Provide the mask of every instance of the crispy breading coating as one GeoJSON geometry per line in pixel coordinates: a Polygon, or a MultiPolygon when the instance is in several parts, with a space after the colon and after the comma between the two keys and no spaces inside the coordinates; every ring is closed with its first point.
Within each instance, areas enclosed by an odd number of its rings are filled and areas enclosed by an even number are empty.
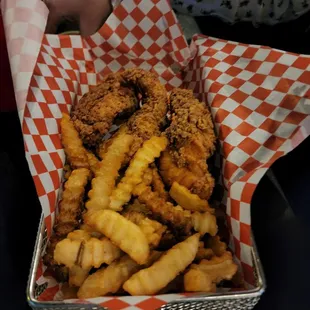
{"type": "Polygon", "coordinates": [[[192,229],[191,218],[183,210],[179,210],[171,204],[167,202],[158,195],[158,193],[152,191],[150,187],[140,182],[135,191],[138,196],[138,200],[149,208],[155,218],[156,219],[176,230],[186,235],[190,233],[191,227],[192,229]]]}
{"type": "Polygon", "coordinates": [[[192,193],[196,194],[202,199],[208,200],[212,193],[214,186],[214,180],[208,170],[204,171],[204,175],[192,173],[187,167],[178,167],[169,151],[169,147],[167,150],[163,152],[161,156],[159,161],[160,165],[160,173],[164,181],[167,185],[172,186],[173,182],[177,182],[182,185],[189,189],[192,193]]]}

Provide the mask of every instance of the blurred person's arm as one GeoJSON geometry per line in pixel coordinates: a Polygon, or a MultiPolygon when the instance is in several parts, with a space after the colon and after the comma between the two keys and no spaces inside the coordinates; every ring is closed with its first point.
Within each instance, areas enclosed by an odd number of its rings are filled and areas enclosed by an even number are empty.
{"type": "Polygon", "coordinates": [[[112,11],[112,6],[110,0],[43,0],[49,10],[49,14],[46,29],[46,33],[56,33],[58,27],[62,20],[66,18],[71,18],[76,20],[79,24],[80,31],[82,36],[86,36],[90,35],[94,33],[100,28],[112,11]]]}

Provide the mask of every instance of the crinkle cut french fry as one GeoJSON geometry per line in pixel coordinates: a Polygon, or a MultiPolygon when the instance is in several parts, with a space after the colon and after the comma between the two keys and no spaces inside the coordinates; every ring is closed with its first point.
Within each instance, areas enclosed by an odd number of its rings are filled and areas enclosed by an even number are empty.
{"type": "Polygon", "coordinates": [[[94,174],[95,174],[98,167],[99,161],[97,157],[91,152],[87,150],[86,149],[86,153],[88,160],[88,161],[90,168],[93,173],[94,174]]]}
{"type": "Polygon", "coordinates": [[[66,238],[57,243],[57,244],[54,251],[54,259],[58,264],[62,264],[70,268],[74,266],[76,264],[79,254],[80,249],[82,242],[81,240],[73,240],[66,238]]]}
{"type": "Polygon", "coordinates": [[[212,236],[216,235],[218,229],[216,221],[216,217],[212,214],[208,212],[201,213],[197,212],[193,212],[191,216],[192,223],[194,230],[198,232],[202,235],[208,233],[212,236]]]}
{"type": "Polygon", "coordinates": [[[173,182],[172,186],[169,193],[172,198],[184,209],[189,210],[194,212],[195,211],[201,212],[208,211],[212,213],[214,213],[214,209],[210,208],[209,204],[207,200],[202,200],[198,195],[194,194],[193,194],[184,186],[183,186],[176,182],[173,182]]]}
{"type": "Polygon", "coordinates": [[[78,298],[88,298],[100,296],[103,296],[109,293],[116,293],[122,286],[125,281],[130,278],[130,276],[142,268],[150,266],[155,261],[159,259],[162,254],[156,251],[152,251],[145,265],[143,266],[138,264],[127,255],[124,256],[107,267],[98,270],[87,278],[78,292],[78,298]]]}
{"type": "Polygon", "coordinates": [[[185,290],[188,291],[214,292],[216,291],[216,284],[220,283],[223,280],[231,280],[234,275],[237,271],[238,267],[232,260],[232,254],[227,251],[220,257],[215,256],[208,260],[202,260],[199,265],[193,264],[188,272],[184,275],[184,282],[185,290]]]}
{"type": "Polygon", "coordinates": [[[89,165],[87,156],[86,151],[75,127],[68,114],[63,113],[62,118],[60,123],[61,131],[61,139],[64,150],[67,156],[68,161],[73,169],[80,168],[89,168],[89,165]]]}
{"type": "Polygon", "coordinates": [[[64,239],[57,244],[54,253],[54,257],[55,261],[59,264],[63,264],[70,268],[74,265],[77,265],[81,267],[85,270],[88,270],[93,267],[99,268],[103,263],[108,264],[117,259],[122,255],[122,251],[108,239],[104,238],[100,240],[96,238],[86,238],[79,233],[77,235],[75,232],[74,236],[69,234],[68,238],[64,239]],[[78,238],[80,234],[81,238],[78,238]]]}
{"type": "Polygon", "coordinates": [[[103,296],[109,293],[116,293],[125,281],[133,274],[139,270],[139,265],[127,255],[126,255],[118,261],[114,262],[106,268],[102,268],[98,270],[87,278],[79,289],[78,294],[78,298],[90,298],[94,297],[103,296]]]}
{"type": "Polygon", "coordinates": [[[88,276],[91,269],[92,268],[84,269],[76,264],[69,269],[69,285],[71,286],[80,287],[88,276]]]}
{"type": "MultiPolygon", "coordinates": [[[[115,181],[118,175],[118,170],[119,170],[127,152],[128,152],[133,141],[133,137],[124,133],[117,136],[109,147],[104,155],[102,161],[98,165],[96,170],[95,177],[92,181],[92,189],[88,192],[89,200],[86,204],[86,208],[89,210],[97,210],[110,208],[109,206],[110,202],[110,196],[112,192],[115,185],[115,181]]],[[[122,209],[111,206],[112,210],[113,209],[117,211],[122,209]]]]}
{"type": "Polygon", "coordinates": [[[89,170],[85,168],[80,168],[72,171],[71,175],[67,181],[64,185],[64,189],[61,202],[59,204],[59,211],[54,228],[55,233],[59,236],[65,236],[72,231],[78,226],[79,222],[79,218],[81,214],[81,206],[84,195],[85,189],[86,184],[87,184],[91,174],[89,170]]]}
{"type": "Polygon", "coordinates": [[[166,230],[168,228],[167,227],[156,221],[148,218],[142,213],[135,211],[129,211],[124,214],[125,217],[140,227],[142,231],[145,235],[148,241],[149,245],[153,247],[157,247],[160,241],[162,236],[166,230]]]}
{"type": "Polygon", "coordinates": [[[159,137],[154,136],[145,142],[144,142],[143,146],[137,151],[134,157],[130,163],[128,168],[125,173],[125,176],[121,180],[117,187],[112,193],[110,205],[110,208],[116,210],[120,209],[123,205],[129,201],[134,187],[142,181],[143,174],[147,168],[149,164],[153,162],[167,146],[168,142],[167,138],[165,136],[159,137]]]}
{"type": "Polygon", "coordinates": [[[101,210],[94,212],[89,212],[86,214],[84,219],[86,224],[94,227],[94,229],[100,232],[110,239],[110,240],[139,264],[143,264],[147,261],[150,251],[148,242],[145,235],[139,227],[118,213],[114,211],[110,210],[101,210]]]}
{"type": "Polygon", "coordinates": [[[124,283],[123,288],[132,295],[149,295],[154,294],[161,290],[189,265],[194,259],[198,250],[199,240],[199,234],[192,235],[184,241],[177,244],[169,250],[157,261],[150,267],[142,270],[133,275],[131,278],[124,283]]]}

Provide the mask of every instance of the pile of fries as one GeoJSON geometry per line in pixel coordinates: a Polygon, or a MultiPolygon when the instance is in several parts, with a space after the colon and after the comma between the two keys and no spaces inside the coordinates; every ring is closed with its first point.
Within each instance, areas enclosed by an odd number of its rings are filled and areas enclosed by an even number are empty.
{"type": "Polygon", "coordinates": [[[154,136],[146,140],[125,165],[126,159],[135,138],[128,132],[125,122],[109,140],[103,143],[101,149],[94,151],[86,148],[69,115],[64,114],[61,123],[61,137],[67,160],[64,189],[52,236],[44,259],[46,265],[56,273],[61,281],[67,281],[72,294],[68,297],[88,298],[114,294],[148,295],[162,293],[186,291],[193,292],[215,292],[218,284],[225,280],[231,280],[238,270],[232,259],[232,255],[217,234],[218,230],[214,209],[210,207],[207,200],[202,199],[183,185],[175,181],[170,186],[162,180],[157,160],[170,144],[166,134],[154,136]]]}

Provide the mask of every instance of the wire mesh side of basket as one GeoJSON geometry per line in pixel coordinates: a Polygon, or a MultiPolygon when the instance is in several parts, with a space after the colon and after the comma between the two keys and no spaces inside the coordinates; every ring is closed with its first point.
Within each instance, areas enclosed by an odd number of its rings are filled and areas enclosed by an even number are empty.
{"type": "MultiPolygon", "coordinates": [[[[253,309],[265,289],[265,279],[262,267],[254,240],[252,235],[253,243],[252,257],[256,284],[255,289],[238,292],[219,293],[210,295],[201,294],[191,297],[185,297],[168,303],[159,309],[164,310],[228,310],[232,309],[237,310],[253,309]]],[[[108,310],[108,308],[101,307],[97,305],[93,304],[64,303],[63,301],[39,301],[38,297],[44,289],[44,284],[39,287],[36,283],[36,276],[37,270],[42,254],[45,250],[47,242],[47,236],[45,228],[43,215],[42,214],[39,226],[29,277],[27,288],[27,297],[29,305],[34,309],[47,310],[108,310]]]]}

